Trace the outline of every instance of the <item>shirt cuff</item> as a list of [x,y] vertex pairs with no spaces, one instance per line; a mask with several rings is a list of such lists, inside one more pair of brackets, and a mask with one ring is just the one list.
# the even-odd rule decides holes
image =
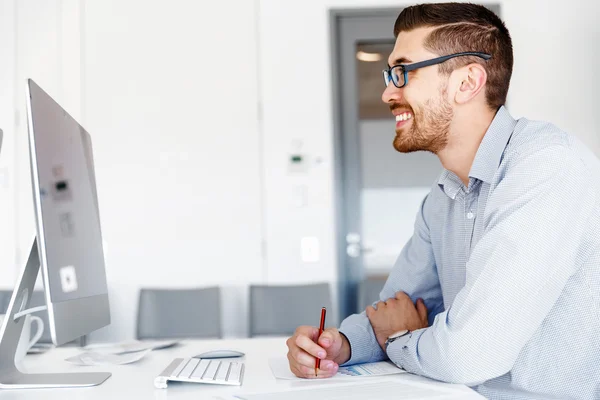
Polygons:
[[387,346],[386,352],[389,358],[396,366],[409,372],[415,372],[415,368],[410,365],[410,348],[416,346],[420,337],[427,328],[416,330],[406,335],[395,340]]
[[347,326],[339,330],[348,340],[351,352],[350,359],[341,365],[342,366],[368,362],[378,361],[385,358],[385,355],[377,342],[373,343],[371,335],[361,326]]

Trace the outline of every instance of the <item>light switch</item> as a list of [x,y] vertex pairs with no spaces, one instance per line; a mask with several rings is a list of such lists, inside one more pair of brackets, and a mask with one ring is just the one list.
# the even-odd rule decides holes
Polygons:
[[308,263],[313,263],[318,262],[320,258],[319,241],[317,237],[303,237],[301,240],[301,258],[303,262]]

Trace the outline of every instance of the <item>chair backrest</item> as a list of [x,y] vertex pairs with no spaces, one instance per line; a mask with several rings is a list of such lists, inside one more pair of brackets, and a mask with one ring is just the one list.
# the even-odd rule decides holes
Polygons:
[[[43,333],[38,343],[52,343],[50,332],[49,324],[48,311],[39,311],[32,315],[39,316],[42,320],[44,324],[44,328]],[[12,294],[12,290],[2,290],[0,293],[0,314],[5,314],[8,309]],[[44,292],[40,290],[35,290],[32,295],[29,305],[29,309],[30,308],[41,306],[46,304],[44,296]]]
[[[52,337],[51,339],[48,311],[42,311],[32,314],[39,316],[42,320],[44,324],[44,328],[43,333],[38,343],[52,343]],[[46,302],[43,291],[33,291],[29,307],[31,308],[41,306],[46,304]]]
[[221,338],[220,291],[218,287],[210,287],[208,288],[186,289],[141,289],[139,298],[137,328],[137,339],[184,338]]
[[291,286],[250,285],[250,302],[249,331],[250,336],[277,335],[291,335],[299,325],[319,326],[322,306],[327,308],[326,326],[336,326],[335,314],[331,308],[331,297],[329,283],[315,284]]
[[358,313],[364,311],[367,306],[372,304],[380,300],[380,293],[383,288],[387,278],[383,276],[374,276],[372,277],[368,277],[362,281],[359,285]]
[[11,296],[13,291],[9,290],[0,290],[0,315],[4,314],[7,312],[10,301]]

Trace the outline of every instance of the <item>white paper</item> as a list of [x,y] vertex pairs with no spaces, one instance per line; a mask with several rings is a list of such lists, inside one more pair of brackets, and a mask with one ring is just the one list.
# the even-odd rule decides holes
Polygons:
[[151,351],[151,348],[136,352],[130,352],[122,354],[111,354],[88,351],[66,359],[67,361],[77,365],[87,366],[106,365],[122,365],[136,362],[142,359],[145,355]]
[[137,352],[145,350],[156,350],[170,347],[180,342],[176,340],[160,340],[158,341],[136,341],[116,343],[108,343],[92,344],[84,347],[84,350],[105,354],[123,354]]
[[[381,376],[404,373],[405,371],[397,367],[392,363],[388,361],[360,364],[344,367],[339,367],[338,372],[335,376],[327,379],[330,380],[344,380],[358,377],[373,376]],[[296,380],[306,381],[307,379],[297,377],[290,371],[288,358],[283,357],[278,357],[269,359],[269,364],[273,374],[277,379]]]
[[446,400],[465,399],[465,393],[455,391],[450,389],[436,388],[420,383],[393,381],[370,380],[366,381],[341,384],[322,385],[290,390],[282,390],[274,392],[243,394],[237,394],[231,397],[241,400],[277,400],[281,399],[290,400],[322,399],[335,400],[358,400],[367,399],[390,400],[416,400],[425,399]]

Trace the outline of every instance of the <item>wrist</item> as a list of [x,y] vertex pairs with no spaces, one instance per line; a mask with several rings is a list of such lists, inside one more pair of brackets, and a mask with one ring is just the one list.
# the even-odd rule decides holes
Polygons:
[[376,334],[376,338],[380,346],[385,353],[386,350],[386,342],[389,336],[398,331],[394,330],[386,330],[388,331],[383,331]]
[[411,330],[405,329],[403,330],[397,331],[389,336],[388,337],[385,341],[383,349],[386,354],[387,352],[388,345],[394,342],[395,340],[411,334]]
[[334,361],[339,365],[341,365],[349,361],[351,357],[351,348],[350,343],[347,337],[341,331],[340,334],[342,342],[342,343],[339,354],[338,355]]

